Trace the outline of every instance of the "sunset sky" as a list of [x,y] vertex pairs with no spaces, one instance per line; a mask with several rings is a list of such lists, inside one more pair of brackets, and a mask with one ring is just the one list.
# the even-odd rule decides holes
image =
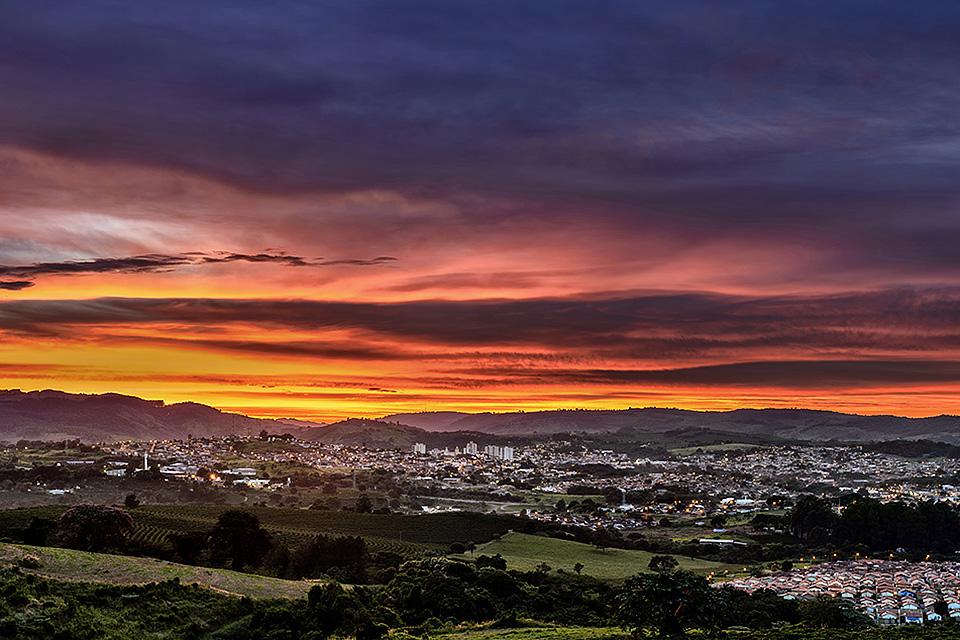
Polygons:
[[917,416],[960,412],[960,4],[891,2],[482,1],[150,2],[7,0],[0,13],[0,387],[126,393],[174,402],[192,400],[254,415],[328,420],[415,410],[483,411],[660,406],[692,408],[804,407]]

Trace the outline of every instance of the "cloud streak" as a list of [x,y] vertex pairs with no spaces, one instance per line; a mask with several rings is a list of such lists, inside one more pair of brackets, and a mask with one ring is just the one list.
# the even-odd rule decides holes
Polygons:
[[31,281],[16,280],[12,281],[0,281],[0,290],[15,291],[19,291],[31,287],[34,283]]
[[10,266],[0,265],[0,277],[27,278],[31,280],[0,282],[0,289],[19,290],[32,286],[32,279],[48,276],[106,274],[162,273],[174,271],[181,268],[234,263],[269,264],[290,267],[383,266],[397,260],[393,257],[381,256],[369,259],[312,259],[281,253],[267,252],[252,254],[225,252],[190,252],[179,254],[151,254],[125,257],[39,263],[23,266]]

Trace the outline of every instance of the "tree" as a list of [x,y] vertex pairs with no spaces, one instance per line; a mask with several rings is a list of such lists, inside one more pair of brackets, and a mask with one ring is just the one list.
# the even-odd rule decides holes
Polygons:
[[320,533],[310,541],[294,550],[290,558],[290,577],[297,579],[304,578],[315,578],[325,574],[352,582],[362,581],[365,577],[365,561],[367,556],[366,543],[362,537],[338,536],[327,536]]
[[655,572],[669,572],[675,570],[679,565],[678,561],[673,556],[665,555],[655,555],[649,560],[648,568]]
[[478,556],[475,560],[475,563],[478,568],[489,567],[501,570],[506,570],[507,563],[500,553],[493,556],[483,555]]
[[192,532],[176,533],[167,536],[174,549],[176,559],[180,562],[193,565],[198,564],[201,556],[207,547],[209,536],[206,532],[198,531],[190,531]]
[[131,493],[126,496],[124,500],[124,506],[129,509],[137,508],[140,504],[140,500],[136,495]]
[[754,629],[769,628],[777,624],[793,624],[799,621],[798,604],[797,600],[785,600],[777,593],[771,590],[761,589],[750,593],[730,587],[725,586],[718,589],[723,597],[723,626],[744,626]]
[[79,505],[64,512],[59,519],[56,528],[56,540],[63,546],[88,551],[98,551],[122,547],[133,527],[133,520],[127,512],[118,508],[96,505]]
[[580,575],[583,569],[585,568],[583,564],[579,562],[578,562],[573,566],[574,570],[577,575]]
[[826,596],[820,596],[815,599],[803,601],[799,605],[800,618],[804,625],[821,628],[853,629],[869,625],[869,619],[855,610],[851,604],[839,598],[833,598]]
[[949,620],[950,609],[946,601],[941,598],[933,604],[933,612],[941,616],[942,620]]
[[790,525],[791,531],[795,537],[802,541],[816,542],[834,529],[837,521],[837,516],[831,508],[829,502],[815,496],[805,495],[798,499],[790,514]]
[[240,510],[228,510],[221,514],[209,538],[209,545],[212,559],[216,562],[227,564],[234,570],[241,570],[245,567],[253,567],[258,566],[272,545],[270,534],[262,528],[259,519],[253,514]]
[[618,595],[616,615],[622,626],[632,631],[637,636],[643,635],[646,628],[654,627],[661,637],[683,637],[687,628],[698,628],[709,631],[718,628],[722,621],[720,617],[723,612],[722,595],[718,590],[711,588],[705,578],[683,571],[663,571],[651,574],[641,574],[626,580]]
[[37,546],[46,546],[51,533],[54,531],[55,523],[50,519],[33,516],[30,520],[28,526],[21,531],[20,535],[23,542],[28,545]]
[[361,493],[357,499],[355,508],[358,513],[371,513],[373,509],[372,502],[369,496],[365,493]]
[[727,516],[725,515],[719,514],[714,516],[710,520],[711,526],[717,529],[721,529],[726,525],[727,521]]

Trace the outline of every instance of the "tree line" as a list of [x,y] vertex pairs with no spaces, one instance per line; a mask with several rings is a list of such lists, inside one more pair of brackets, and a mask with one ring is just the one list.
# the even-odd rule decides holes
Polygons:
[[839,504],[814,496],[802,496],[791,511],[787,523],[793,536],[810,547],[857,548],[871,553],[902,550],[924,554],[929,553],[948,554],[960,548],[960,512],[944,502],[925,501],[912,505],[900,502],[884,503],[867,496],[857,494],[844,498]]

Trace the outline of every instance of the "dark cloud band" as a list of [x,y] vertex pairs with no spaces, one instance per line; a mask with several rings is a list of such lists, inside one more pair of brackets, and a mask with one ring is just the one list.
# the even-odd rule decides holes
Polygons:
[[17,291],[25,289],[30,287],[34,285],[34,282],[29,281],[18,280],[20,281],[0,281],[0,290]]
[[[154,273],[171,271],[184,267],[243,262],[258,264],[275,264],[288,267],[379,266],[395,261],[393,257],[381,256],[370,259],[312,259],[281,253],[263,253],[249,254],[225,252],[205,253],[197,252],[178,254],[152,254],[115,258],[100,258],[85,260],[40,263],[24,266],[0,266],[0,277],[33,278],[55,275],[74,275],[116,273]],[[17,290],[32,286],[33,282],[29,280],[0,282],[0,289]]]
[[[348,330],[414,343],[490,348],[524,346],[612,354],[621,349],[627,359],[662,353],[677,359],[711,353],[733,353],[769,348],[834,352],[942,351],[960,347],[960,289],[956,288],[884,290],[820,296],[740,296],[703,293],[657,293],[617,298],[556,298],[552,299],[451,301],[433,300],[390,303],[293,300],[103,298],[90,300],[34,300],[10,301],[0,304],[0,330],[25,334],[68,334],[85,325],[173,323],[201,327],[241,324],[305,331]],[[291,350],[311,348],[307,345],[292,345]]]

